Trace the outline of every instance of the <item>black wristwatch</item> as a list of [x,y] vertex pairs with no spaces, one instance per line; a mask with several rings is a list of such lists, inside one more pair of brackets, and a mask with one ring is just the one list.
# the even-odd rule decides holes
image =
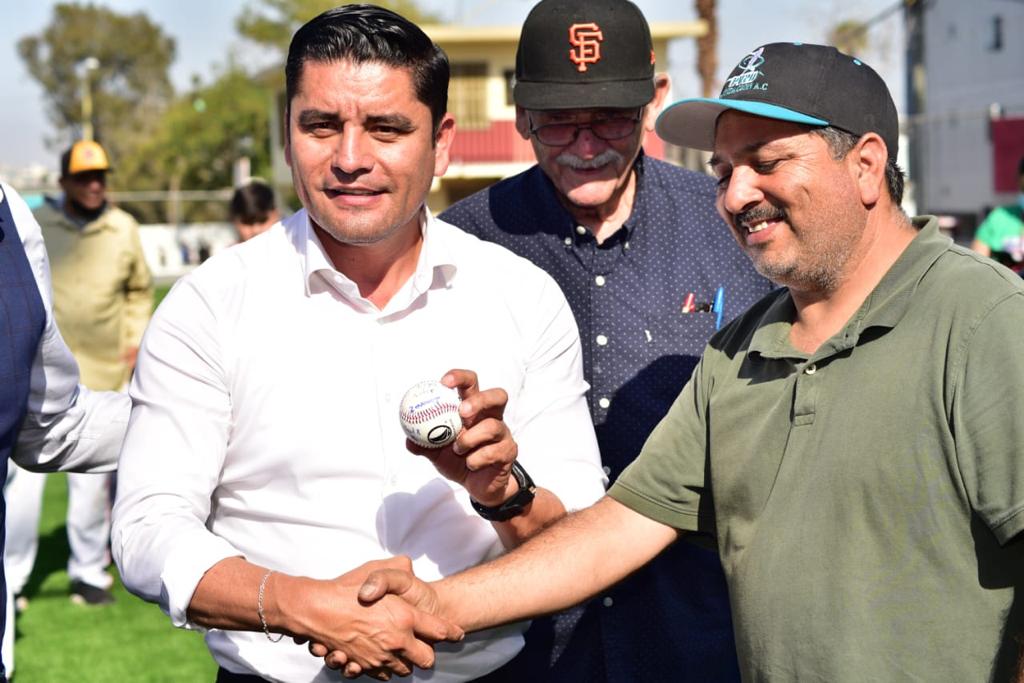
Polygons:
[[518,484],[519,490],[510,498],[498,506],[492,507],[485,506],[471,498],[471,503],[475,511],[483,518],[489,521],[499,522],[506,521],[523,513],[526,506],[532,502],[535,496],[536,487],[532,479],[518,461],[513,461],[510,474],[514,477]]

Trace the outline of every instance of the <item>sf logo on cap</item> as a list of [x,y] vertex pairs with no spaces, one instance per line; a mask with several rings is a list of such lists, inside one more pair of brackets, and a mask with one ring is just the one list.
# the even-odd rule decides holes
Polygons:
[[588,69],[587,65],[596,63],[601,60],[600,44],[603,39],[603,34],[596,23],[590,22],[589,23],[575,24],[569,27],[569,43],[574,46],[569,52],[569,58],[576,65],[579,72],[584,72]]

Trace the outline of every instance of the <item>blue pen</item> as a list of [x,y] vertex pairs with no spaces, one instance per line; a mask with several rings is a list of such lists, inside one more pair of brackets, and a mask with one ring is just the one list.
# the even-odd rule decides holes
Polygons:
[[724,309],[724,287],[721,286],[716,289],[712,305],[712,311],[716,316],[716,330],[721,328]]

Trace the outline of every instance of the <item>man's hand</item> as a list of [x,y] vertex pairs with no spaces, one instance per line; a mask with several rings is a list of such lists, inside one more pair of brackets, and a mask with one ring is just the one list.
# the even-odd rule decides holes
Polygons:
[[[377,563],[370,563],[349,574],[359,574],[363,581],[358,591],[359,603],[369,606],[386,599],[400,599],[421,613],[438,617],[440,610],[438,596],[432,587],[414,576],[411,570],[411,565],[406,558],[394,558]],[[344,668],[343,675],[349,679],[364,675],[387,681],[393,673],[402,676],[410,674],[411,669],[396,668],[391,661],[368,667],[364,662],[350,656],[348,652],[332,649],[328,643],[312,642],[309,646],[310,654],[319,657],[323,657],[327,666],[334,669]],[[395,560],[405,560],[405,566]],[[399,658],[399,664],[405,659]]]
[[288,630],[300,635],[294,637],[297,643],[309,642],[310,653],[325,658],[326,665],[336,669],[346,666],[353,670],[386,680],[392,673],[402,676],[410,675],[413,666],[429,669],[434,664],[433,642],[444,640],[456,642],[463,637],[463,631],[458,627],[433,615],[437,608],[424,599],[422,610],[394,595],[383,595],[372,603],[363,603],[356,599],[363,581],[375,570],[411,576],[411,563],[408,558],[399,557],[368,563],[331,581],[312,581],[301,594],[302,607],[298,611],[300,622]]
[[139,350],[137,346],[130,346],[122,354],[121,359],[130,369],[134,369],[136,363]]
[[486,506],[498,506],[517,492],[518,485],[510,474],[511,466],[518,453],[518,449],[509,429],[503,420],[503,415],[508,399],[507,393],[501,388],[481,390],[478,385],[477,375],[474,371],[454,369],[445,374],[440,383],[457,390],[462,400],[459,409],[464,428],[453,443],[441,449],[426,449],[407,440],[407,448],[413,453],[427,457],[444,477],[463,486],[473,499]]

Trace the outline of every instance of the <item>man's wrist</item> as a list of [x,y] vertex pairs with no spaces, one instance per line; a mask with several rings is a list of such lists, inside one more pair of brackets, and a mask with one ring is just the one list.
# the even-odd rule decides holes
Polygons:
[[471,503],[475,511],[483,518],[493,522],[503,522],[525,513],[535,496],[536,487],[528,473],[517,461],[513,461],[510,473],[510,482],[514,481],[516,485],[514,492],[498,505],[491,506],[485,505],[476,500],[471,498]]

